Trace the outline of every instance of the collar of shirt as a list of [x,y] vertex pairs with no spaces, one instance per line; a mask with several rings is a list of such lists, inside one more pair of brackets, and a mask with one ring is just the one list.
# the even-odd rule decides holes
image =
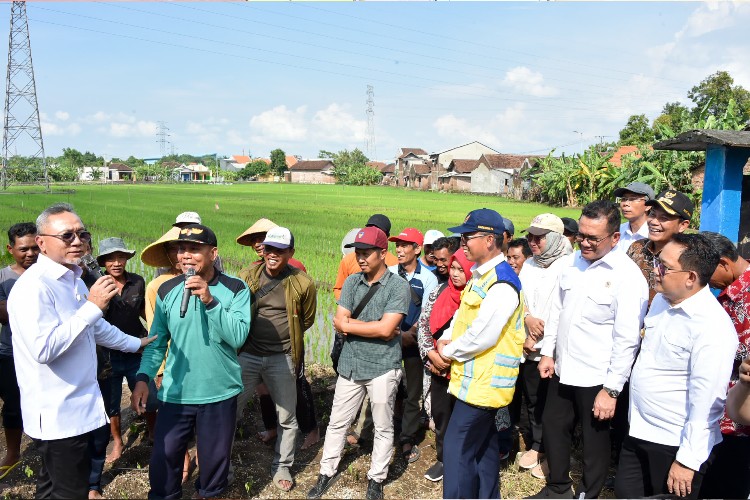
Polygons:
[[40,253],[35,265],[39,265],[45,270],[42,274],[54,279],[58,280],[67,273],[72,272],[75,278],[80,278],[82,274],[81,268],[77,266],[73,266],[73,270],[56,262]]
[[604,265],[611,269],[615,269],[616,266],[614,261],[619,258],[618,253],[613,249],[606,254],[602,257],[593,262],[586,259],[582,257],[580,250],[577,251],[575,255],[576,262],[578,263],[580,268],[586,269]]
[[627,222],[622,225],[625,229],[624,233],[628,235],[632,239],[633,236],[638,235],[644,238],[648,238],[649,233],[648,232],[648,225],[645,221],[637,231],[632,231],[631,224],[630,222]]
[[[392,274],[394,274],[386,267],[385,271],[381,277],[374,282],[372,283],[378,282],[382,284],[384,284],[386,279],[387,279],[387,275]],[[364,272],[361,272],[360,275],[361,282],[369,286],[370,286],[370,284]]]
[[719,294],[719,297],[726,296],[730,299],[735,302],[744,295],[750,293],[750,266],[748,269],[739,276],[738,279],[733,282]]
[[408,273],[400,263],[397,267],[398,271],[398,274],[403,277],[408,281],[409,281],[416,276],[421,275],[423,265],[418,257],[416,260],[416,265],[415,269],[412,273]]
[[707,294],[713,297],[708,286],[704,286],[702,289],[690,297],[684,300],[675,306],[670,306],[670,310],[675,313],[679,311],[690,318],[694,317],[698,313],[705,309],[705,301],[709,299],[705,296]]
[[505,261],[505,256],[501,251],[497,256],[493,258],[481,265],[474,264],[471,269],[472,269],[472,276],[475,278],[482,276],[502,262]]

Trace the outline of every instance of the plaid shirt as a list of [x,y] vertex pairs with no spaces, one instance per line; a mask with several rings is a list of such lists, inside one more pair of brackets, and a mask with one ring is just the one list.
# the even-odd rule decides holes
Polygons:
[[[718,300],[732,320],[738,335],[739,343],[729,384],[730,388],[736,384],[739,378],[739,366],[744,358],[750,353],[750,267],[740,277],[719,294]],[[730,420],[725,411],[721,421],[721,433],[738,436],[750,436],[750,427],[737,424]]]

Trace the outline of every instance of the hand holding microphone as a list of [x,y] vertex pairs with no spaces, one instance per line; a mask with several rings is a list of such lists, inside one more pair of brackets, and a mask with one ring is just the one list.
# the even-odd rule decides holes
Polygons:
[[194,268],[188,268],[185,273],[185,288],[183,295],[180,311],[180,317],[183,319],[187,311],[189,300],[191,295],[198,296],[199,300],[204,304],[207,305],[214,299],[210,292],[208,284],[202,276],[196,274]]
[[188,268],[185,273],[185,283],[184,288],[183,295],[180,308],[180,318],[184,318],[186,314],[188,308],[189,300],[192,294],[192,290],[188,285],[189,280],[196,275],[194,268]]

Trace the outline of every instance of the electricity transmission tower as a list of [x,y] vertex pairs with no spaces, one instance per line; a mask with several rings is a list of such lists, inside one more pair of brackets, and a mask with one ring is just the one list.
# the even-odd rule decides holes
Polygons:
[[166,153],[166,146],[169,141],[166,139],[171,135],[167,133],[169,129],[166,127],[166,123],[163,121],[159,121],[158,124],[157,136],[158,140],[157,141],[160,145],[160,152],[162,157],[164,157]]
[[376,155],[374,120],[374,87],[371,85],[367,85],[367,108],[366,112],[367,116],[367,121],[366,144],[365,146],[366,154],[371,160],[375,159]]
[[[3,190],[11,183],[16,181],[20,182],[41,183],[49,190],[49,182],[41,129],[32,60],[25,1],[12,1],[11,11],[4,119],[2,174]],[[17,154],[20,145],[22,152],[27,149],[33,153],[22,164],[13,166],[9,162],[9,157]]]

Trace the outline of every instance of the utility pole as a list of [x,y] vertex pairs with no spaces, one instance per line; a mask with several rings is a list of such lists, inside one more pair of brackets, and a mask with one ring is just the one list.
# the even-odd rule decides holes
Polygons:
[[366,112],[367,116],[367,122],[366,143],[365,148],[366,154],[370,160],[375,160],[377,153],[376,154],[374,119],[374,87],[371,85],[367,85],[367,108]]
[[582,132],[575,130],[574,129],[573,133],[579,134],[580,140],[580,154],[583,155],[583,132]]
[[[25,1],[12,1],[11,11],[4,119],[3,152],[1,176],[3,189],[7,189],[8,184],[13,182],[15,176],[9,168],[9,151],[17,151],[17,141],[22,137],[27,142],[23,146],[29,147],[33,153],[28,157],[30,164],[18,167],[33,175],[25,175],[23,180],[43,184],[49,192],[49,181],[39,116],[39,112],[31,52]],[[41,173],[36,169],[33,160],[41,160]]]
[[160,153],[163,158],[166,153],[166,145],[168,141],[167,137],[171,136],[167,133],[170,130],[166,127],[166,123],[163,121],[158,121],[157,137],[157,141],[160,145]]

